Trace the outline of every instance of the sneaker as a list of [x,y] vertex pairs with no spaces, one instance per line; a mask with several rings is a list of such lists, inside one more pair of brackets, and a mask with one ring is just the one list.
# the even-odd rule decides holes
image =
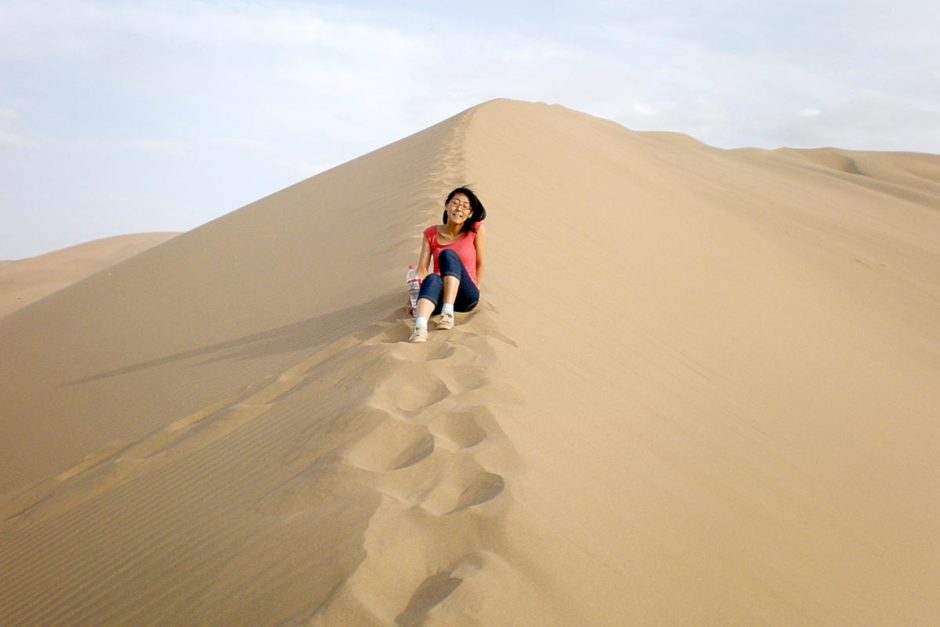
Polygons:
[[435,327],[439,330],[448,330],[454,328],[454,315],[450,313],[442,313],[440,318]]
[[428,331],[426,327],[415,327],[409,339],[409,343],[419,343],[426,342],[428,338]]

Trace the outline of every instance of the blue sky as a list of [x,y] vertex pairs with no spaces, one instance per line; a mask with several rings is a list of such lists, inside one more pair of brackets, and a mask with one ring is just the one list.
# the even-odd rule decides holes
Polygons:
[[293,183],[431,125],[470,106],[498,97],[558,103],[622,123],[631,129],[679,131],[718,147],[838,146],[843,148],[940,152],[940,3],[915,0],[888,2],[803,1],[529,2],[354,2],[339,4],[293,1],[141,2],[2,0],[0,16],[0,259],[19,259],[100,237],[131,232],[188,230]]

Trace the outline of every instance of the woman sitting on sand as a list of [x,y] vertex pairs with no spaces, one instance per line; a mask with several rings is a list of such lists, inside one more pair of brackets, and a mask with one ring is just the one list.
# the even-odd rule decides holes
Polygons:
[[[414,329],[409,342],[426,342],[428,337],[428,319],[439,312],[441,316],[436,326],[438,330],[452,329],[454,325],[454,311],[465,312],[472,310],[478,303],[485,256],[485,228],[482,223],[486,216],[485,208],[474,192],[464,187],[458,187],[447,196],[441,225],[432,225],[423,232],[423,242],[417,269],[421,282]],[[433,258],[433,274],[429,266]]]

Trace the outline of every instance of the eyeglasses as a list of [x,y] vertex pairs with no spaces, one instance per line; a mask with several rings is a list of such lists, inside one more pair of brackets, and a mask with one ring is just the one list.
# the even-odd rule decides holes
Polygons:
[[466,210],[470,210],[471,206],[468,201],[462,201],[455,198],[450,201],[449,205],[454,208],[459,209],[461,208]]

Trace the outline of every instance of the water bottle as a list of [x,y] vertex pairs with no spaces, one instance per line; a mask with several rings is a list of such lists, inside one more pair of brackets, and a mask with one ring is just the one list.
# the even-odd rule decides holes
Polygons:
[[420,287],[420,282],[417,271],[414,265],[409,265],[406,277],[406,282],[409,293],[409,299],[408,310],[410,315],[416,316],[416,310]]

